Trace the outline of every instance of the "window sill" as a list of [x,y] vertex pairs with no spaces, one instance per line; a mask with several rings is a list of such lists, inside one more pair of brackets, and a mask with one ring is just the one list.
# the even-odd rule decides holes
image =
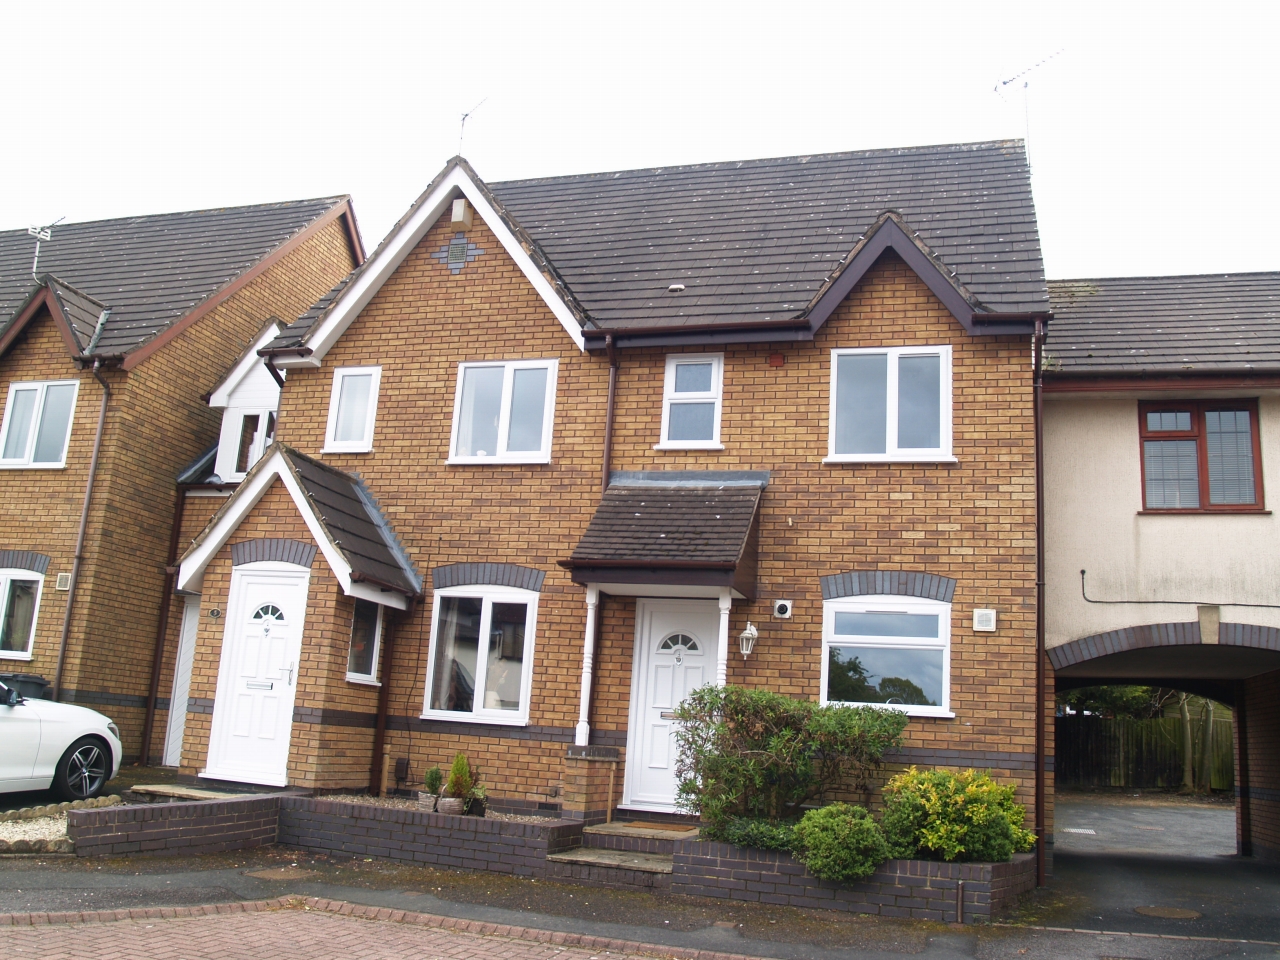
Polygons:
[[851,703],[828,701],[822,705],[857,706],[867,706],[885,710],[895,710],[913,717],[925,717],[945,719],[955,719],[955,714],[946,708],[936,707],[876,703]]
[[61,470],[66,468],[65,463],[49,463],[45,464],[19,463],[0,463],[0,469],[9,470]]
[[372,445],[353,447],[338,447],[326,445],[321,451],[322,454],[362,454],[374,452]]
[[364,676],[359,675],[347,674],[345,678],[347,682],[355,684],[373,687],[382,687],[381,681]]
[[1271,515],[1272,511],[1264,509],[1250,508],[1222,508],[1220,509],[1193,509],[1189,510],[1175,509],[1146,509],[1138,511],[1137,515],[1174,516],[1237,516],[1242,515],[1265,516]]
[[514,726],[528,726],[528,716],[517,717],[447,711],[426,711],[420,714],[420,719],[427,720],[480,724]]
[[678,443],[669,443],[659,443],[653,447],[654,450],[673,451],[719,451],[725,449],[724,445],[719,443],[700,443],[696,444]]
[[882,456],[829,456],[823,459],[821,463],[834,465],[845,464],[864,464],[927,463],[952,464],[959,462],[958,458],[950,455],[926,456],[915,457],[894,455]]
[[492,466],[542,464],[548,464],[552,461],[549,455],[539,454],[535,456],[512,457],[508,456],[478,457],[450,457],[445,462],[450,465],[469,465]]
[[22,653],[5,651],[0,653],[0,659],[18,660],[25,661],[31,661],[34,656],[30,653]]

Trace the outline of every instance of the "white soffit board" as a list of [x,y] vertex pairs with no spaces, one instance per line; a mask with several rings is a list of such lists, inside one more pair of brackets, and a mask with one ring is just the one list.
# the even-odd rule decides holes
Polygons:
[[278,357],[275,362],[277,367],[319,366],[328,351],[425,235],[450,208],[455,192],[460,191],[472,205],[560,322],[580,350],[585,350],[585,342],[577,320],[470,177],[459,167],[454,167],[420,205],[410,218],[364,268],[360,276],[345,289],[308,343],[313,353],[307,357]]
[[254,341],[229,373],[210,394],[209,407],[224,408],[229,406],[231,396],[237,386],[254,367],[263,364],[265,360],[257,355],[257,351],[263,348],[277,336],[281,328],[275,324],[270,324],[264,329],[259,337]]

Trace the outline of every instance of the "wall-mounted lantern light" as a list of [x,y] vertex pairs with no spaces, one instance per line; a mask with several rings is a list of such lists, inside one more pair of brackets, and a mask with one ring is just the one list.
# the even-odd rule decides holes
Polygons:
[[741,633],[739,639],[742,654],[745,660],[750,654],[758,637],[758,630],[754,624],[748,622],[745,629]]

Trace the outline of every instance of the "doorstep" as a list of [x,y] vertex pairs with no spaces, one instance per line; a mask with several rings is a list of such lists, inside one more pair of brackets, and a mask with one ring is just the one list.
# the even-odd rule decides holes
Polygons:
[[247,794],[168,784],[142,784],[131,787],[126,793],[126,799],[153,803],[173,801],[202,801],[236,799],[244,798]]
[[565,853],[548,854],[545,859],[552,862],[575,865],[656,874],[671,874],[673,869],[673,859],[671,855],[638,853],[595,848],[581,847]]
[[665,840],[675,841],[696,839],[699,835],[700,827],[650,822],[615,822],[584,827],[584,835],[628,837],[638,839]]

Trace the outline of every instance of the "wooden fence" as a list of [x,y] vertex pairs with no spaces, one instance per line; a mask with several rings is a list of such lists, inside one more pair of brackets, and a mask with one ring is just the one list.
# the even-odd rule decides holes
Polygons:
[[[1062,787],[1127,787],[1145,789],[1179,789],[1183,782],[1183,726],[1179,717],[1165,717],[1147,720],[1109,719],[1078,714],[1056,717],[1055,783]],[[1192,727],[1193,765],[1197,787],[1203,780],[1205,739],[1209,741],[1210,782],[1213,790],[1231,790],[1234,786],[1233,736],[1231,720],[1215,719],[1208,739],[1204,735],[1202,718],[1196,717]]]

